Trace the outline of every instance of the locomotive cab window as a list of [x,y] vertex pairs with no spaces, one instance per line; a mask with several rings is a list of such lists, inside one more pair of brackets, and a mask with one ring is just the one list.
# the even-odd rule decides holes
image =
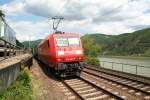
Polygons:
[[80,39],[77,37],[57,37],[55,38],[56,42],[56,45],[59,46],[79,46],[80,44]]
[[79,46],[79,42],[80,44],[79,39],[80,38],[75,37],[70,37],[68,38],[69,46]]
[[57,46],[68,46],[68,42],[67,38],[64,38],[58,37],[57,36],[56,41]]

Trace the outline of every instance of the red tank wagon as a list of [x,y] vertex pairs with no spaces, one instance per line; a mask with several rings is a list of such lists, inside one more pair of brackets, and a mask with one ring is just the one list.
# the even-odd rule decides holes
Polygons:
[[50,67],[52,68],[57,72],[58,72],[61,77],[63,77],[73,75],[80,75],[81,72],[84,66],[84,54],[82,44],[80,39],[80,35],[79,34],[65,33],[57,32],[59,33],[54,33],[49,35],[46,39],[41,42],[38,47],[38,59],[45,63],[46,64]]

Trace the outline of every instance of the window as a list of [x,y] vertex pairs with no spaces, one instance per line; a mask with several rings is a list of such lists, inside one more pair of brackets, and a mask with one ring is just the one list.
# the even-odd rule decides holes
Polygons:
[[68,46],[68,42],[67,38],[62,38],[58,37],[60,38],[56,38],[56,42],[57,46]]
[[56,45],[59,46],[79,46],[80,44],[80,39],[77,37],[56,37]]
[[69,46],[79,46],[79,38],[75,37],[70,37],[69,39],[68,37]]

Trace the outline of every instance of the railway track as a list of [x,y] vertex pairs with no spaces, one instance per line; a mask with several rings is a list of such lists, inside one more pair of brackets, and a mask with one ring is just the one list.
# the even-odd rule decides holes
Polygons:
[[[145,88],[147,91],[140,89],[139,91],[139,88],[140,84],[144,84],[145,83],[141,83],[131,86],[129,85],[131,84],[135,84],[135,80],[128,79],[128,81],[126,78],[114,76],[109,74],[110,73],[105,73],[95,70],[85,68],[82,73],[80,77],[62,79],[61,81],[54,81],[54,83],[58,89],[58,90],[63,92],[67,98],[69,100],[150,100],[150,95],[149,90],[145,87]],[[144,85],[147,86],[146,85],[150,86],[147,84]],[[140,81],[136,82],[137,83]],[[129,82],[130,81],[132,82]],[[143,92],[144,91],[146,92]]]
[[131,100],[132,97],[132,100],[138,100],[136,99],[143,100],[150,100],[150,85],[146,83],[138,81],[132,80],[127,78],[114,75],[110,74],[111,73],[102,72],[98,70],[89,68],[85,68],[83,72],[84,75],[85,73],[88,77],[86,78],[89,78],[93,80],[94,82],[99,83],[104,86],[110,89],[111,87],[111,90],[116,92],[116,94],[124,95],[126,98],[124,99],[128,99]]
[[63,80],[63,83],[72,91],[73,91],[74,94],[81,100],[124,100],[124,97],[119,96],[115,94],[100,87],[93,83],[92,80],[90,80],[86,79],[86,76],[84,76],[74,79]]
[[75,92],[71,90],[73,89],[71,89],[62,81],[55,84],[61,89],[61,90],[64,94],[65,95],[66,95],[68,100],[80,100],[80,98],[77,94],[73,93]]

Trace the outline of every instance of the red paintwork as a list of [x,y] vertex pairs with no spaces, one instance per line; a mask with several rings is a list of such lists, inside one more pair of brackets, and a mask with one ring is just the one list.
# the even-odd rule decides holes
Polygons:
[[[57,69],[59,63],[66,62],[84,62],[84,54],[82,44],[80,39],[80,46],[74,46],[58,47],[56,46],[55,39],[56,36],[65,37],[80,37],[80,35],[78,34],[67,33],[63,34],[53,34],[55,33],[51,34],[44,40],[39,44],[38,49],[38,55],[39,59],[46,63],[50,64],[51,62],[51,67],[54,67],[52,68]],[[64,51],[64,55],[58,55],[57,51],[58,52],[59,51]],[[81,50],[82,52],[82,54],[76,54],[76,50]],[[49,46],[51,47],[48,47],[48,43],[49,41]]]

